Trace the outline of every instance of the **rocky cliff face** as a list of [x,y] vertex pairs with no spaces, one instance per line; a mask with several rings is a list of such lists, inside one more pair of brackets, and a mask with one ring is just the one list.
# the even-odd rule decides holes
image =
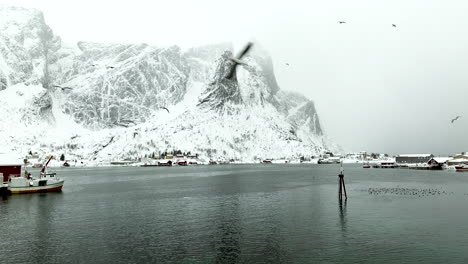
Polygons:
[[4,7],[0,6],[0,33],[0,66],[0,76],[1,89],[6,89],[6,87],[19,83],[30,84],[41,84],[45,87],[48,87],[49,81],[48,65],[57,61],[56,51],[60,48],[61,43],[60,38],[54,36],[52,30],[45,23],[42,13],[36,10],[12,7]]
[[[9,111],[23,126],[36,130],[35,135],[20,135],[28,138],[28,144],[23,148],[35,148],[47,152],[65,148],[69,151],[78,155],[104,159],[110,156],[120,158],[167,150],[178,149],[206,154],[211,157],[245,159],[275,157],[296,157],[304,155],[314,155],[332,147],[324,136],[313,102],[301,95],[280,90],[275,77],[271,58],[259,48],[255,48],[245,59],[246,65],[238,66],[236,77],[231,80],[225,78],[231,66],[232,44],[207,45],[183,51],[178,47],[160,48],[143,44],[105,44],[80,42],[72,46],[63,45],[60,40],[45,23],[43,16],[39,11],[20,8],[4,7],[0,9],[0,77],[0,108],[8,109],[19,108],[16,112]],[[0,141],[10,137],[19,137],[11,131],[0,131]],[[0,114],[0,119],[6,119],[5,115]]]

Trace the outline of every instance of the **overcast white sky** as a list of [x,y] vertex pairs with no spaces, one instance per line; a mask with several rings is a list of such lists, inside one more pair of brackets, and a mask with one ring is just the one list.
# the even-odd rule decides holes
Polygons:
[[[0,0],[0,2],[19,6],[34,7],[43,11],[48,25],[66,42],[86,41],[107,42],[146,43],[161,46],[176,44],[184,47],[228,41],[233,41],[238,48],[246,41],[254,39],[272,54],[277,78],[282,89],[298,91],[315,101],[325,133],[346,149],[352,151],[385,152],[394,154],[419,152],[440,155],[468,151],[468,70],[466,65],[468,61],[468,2],[460,0],[321,0],[256,1],[252,0],[182,0],[154,1],[134,0],[118,1],[100,0],[58,1],[40,0]],[[450,118],[461,114],[461,118],[451,125]],[[345,20],[347,24],[339,25],[338,20]]]

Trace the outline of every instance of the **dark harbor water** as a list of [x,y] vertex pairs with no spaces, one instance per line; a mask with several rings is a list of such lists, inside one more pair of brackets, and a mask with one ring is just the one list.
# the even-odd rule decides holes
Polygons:
[[67,180],[62,193],[30,194],[9,196],[0,201],[0,263],[468,263],[468,174],[449,171],[418,171],[398,169],[364,169],[357,165],[345,165],[345,179],[349,197],[347,203],[339,204],[337,199],[338,165],[218,165],[163,168],[153,167],[145,168],[131,167],[111,168],[61,169],[56,171]]

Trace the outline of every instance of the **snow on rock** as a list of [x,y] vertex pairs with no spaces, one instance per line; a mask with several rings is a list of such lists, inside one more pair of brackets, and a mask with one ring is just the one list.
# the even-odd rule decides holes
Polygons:
[[324,134],[313,102],[302,95],[281,90],[275,78],[272,60],[266,52],[256,45],[249,55],[244,58],[246,65],[239,65],[233,80],[225,78],[232,64],[228,58],[232,56],[232,45],[228,43],[198,47],[183,51],[177,46],[161,48],[144,44],[108,44],[81,42],[74,44],[63,44],[45,23],[42,13],[36,10],[11,7],[0,7],[0,116],[0,122],[10,125],[0,128],[0,143],[8,151],[24,154],[31,150],[43,154],[59,155],[63,153],[76,158],[100,161],[118,160],[140,157],[147,154],[176,150],[197,153],[207,159],[232,160],[251,162],[264,158],[285,159],[296,159],[302,156],[315,155],[338,148]]

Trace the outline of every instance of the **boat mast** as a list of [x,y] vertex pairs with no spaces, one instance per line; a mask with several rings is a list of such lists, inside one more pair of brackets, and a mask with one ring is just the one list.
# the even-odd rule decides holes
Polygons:
[[41,170],[40,173],[46,173],[46,168],[49,163],[53,157],[54,156],[50,156],[50,157],[46,163]]

